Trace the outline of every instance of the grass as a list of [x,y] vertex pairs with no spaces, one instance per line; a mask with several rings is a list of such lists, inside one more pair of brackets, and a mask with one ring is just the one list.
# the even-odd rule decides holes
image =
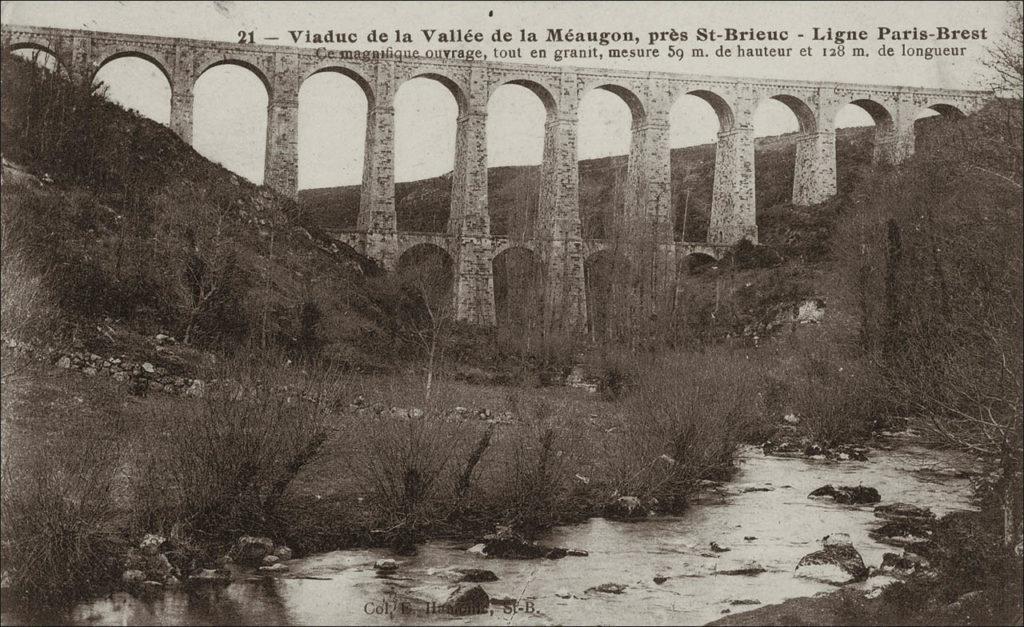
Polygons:
[[[195,548],[178,558],[186,566],[210,562],[241,534],[269,535],[303,552],[372,544],[406,550],[429,536],[475,536],[505,524],[530,537],[553,525],[593,515],[616,491],[652,495],[681,507],[700,479],[727,472],[735,444],[742,439],[755,407],[712,403],[717,378],[749,384],[748,371],[729,371],[737,355],[700,358],[689,367],[671,370],[653,364],[676,384],[629,387],[621,400],[612,402],[578,390],[470,385],[441,378],[430,404],[424,404],[421,377],[343,375],[323,367],[287,365],[285,358],[236,359],[221,365],[227,384],[211,385],[204,399],[164,396],[128,397],[114,382],[36,363],[32,374],[4,387],[4,568],[25,588],[40,588],[57,571],[29,568],[25,559],[44,565],[67,557],[69,540],[53,539],[70,530],[82,533],[75,550],[83,564],[106,564],[98,555],[119,557],[147,531],[177,538],[175,545]],[[634,460],[651,460],[665,453],[680,459],[671,473],[646,473],[628,479]],[[118,573],[102,569],[101,574],[61,575],[73,581],[109,581]],[[67,476],[78,477],[57,491],[36,489]],[[82,465],[74,470],[41,462],[54,457]],[[493,424],[477,416],[485,408],[502,420]],[[724,398],[757,398],[735,387]],[[367,408],[358,412],[349,404],[359,395]],[[421,408],[411,414],[391,408]],[[659,438],[647,437],[657,427]]]

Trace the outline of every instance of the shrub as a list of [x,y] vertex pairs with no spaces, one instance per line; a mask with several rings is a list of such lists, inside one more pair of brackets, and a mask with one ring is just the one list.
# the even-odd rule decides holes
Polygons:
[[596,367],[598,382],[598,388],[604,399],[614,401],[626,395],[630,386],[634,384],[639,372],[639,357],[623,350],[615,350],[607,347],[601,353]]
[[153,417],[151,441],[137,443],[143,473],[137,488],[137,521],[142,529],[166,532],[177,526],[206,537],[230,538],[240,534],[272,534],[282,526],[279,507],[292,481],[317,455],[331,433],[328,418],[344,388],[344,381],[327,367],[310,368],[308,373],[291,373],[270,356],[256,356],[249,360],[242,356],[225,368],[232,377],[212,387],[197,407],[185,400],[159,405],[166,411]]
[[28,339],[51,332],[54,321],[54,315],[50,301],[51,296],[44,284],[44,279],[30,260],[27,247],[17,242],[4,219],[4,224],[0,225],[0,282],[3,286],[0,296],[0,335],[6,339]]
[[622,402],[625,423],[623,436],[617,449],[608,453],[614,462],[613,479],[619,493],[657,500],[662,509],[673,511],[683,507],[702,479],[721,479],[730,475],[736,449],[748,431],[760,422],[762,414],[757,392],[760,375],[755,363],[739,351],[721,350],[705,354],[676,354],[651,358],[635,377],[636,383]]
[[503,463],[503,480],[499,481],[496,490],[488,495],[492,509],[496,510],[495,520],[530,537],[562,520],[570,512],[566,502],[570,495],[569,460],[574,459],[577,453],[575,444],[568,431],[557,424],[557,416],[552,406],[542,401],[530,408],[523,417],[526,424],[522,430],[515,434],[508,460]]
[[749,239],[744,238],[735,244],[730,252],[735,268],[740,269],[769,268],[777,266],[783,262],[783,258],[770,247],[752,243]]
[[118,515],[111,495],[112,465],[96,446],[87,445],[75,455],[41,455],[30,457],[5,454],[3,459],[0,525],[2,538],[2,559],[4,572],[12,578],[12,587],[33,604],[44,603],[62,604],[99,590],[121,574],[116,556],[123,548],[117,523]]
[[801,429],[818,444],[829,446],[856,441],[869,435],[881,412],[881,386],[878,373],[865,357],[844,355],[842,350],[826,343],[801,345],[797,373],[790,391],[791,410],[801,418]]
[[462,426],[445,419],[442,411],[443,403],[435,400],[422,414],[397,411],[369,417],[358,425],[350,425],[343,437],[360,454],[345,461],[348,468],[360,487],[380,542],[388,543],[401,552],[409,551],[421,539],[426,530],[440,526],[448,519],[455,504],[453,500],[461,470],[457,463],[466,449],[466,431]]

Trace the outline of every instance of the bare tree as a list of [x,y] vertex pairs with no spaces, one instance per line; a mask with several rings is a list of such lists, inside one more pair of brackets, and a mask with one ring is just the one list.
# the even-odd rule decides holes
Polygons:
[[988,58],[982,62],[992,75],[992,86],[1000,95],[1020,100],[1024,95],[1024,3],[1017,1],[1011,1],[1007,3],[1008,18],[1006,28],[998,42],[988,49]]
[[423,350],[427,358],[426,375],[424,383],[424,402],[429,403],[437,370],[443,362],[444,353],[454,326],[454,300],[452,296],[451,268],[436,259],[431,259],[402,271],[398,278],[410,301],[401,313],[402,321],[401,327],[404,334]]

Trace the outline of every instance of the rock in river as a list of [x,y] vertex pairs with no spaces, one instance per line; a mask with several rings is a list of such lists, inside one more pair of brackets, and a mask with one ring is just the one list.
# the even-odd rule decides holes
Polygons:
[[460,582],[466,582],[473,583],[498,581],[498,577],[494,572],[485,569],[467,568],[457,568],[456,571],[461,574]]
[[766,572],[766,570],[760,563],[750,560],[738,561],[740,560],[728,561],[723,560],[716,568],[716,573],[722,575],[740,575],[751,576]]
[[797,576],[839,585],[864,579],[868,576],[868,571],[859,552],[853,546],[847,534],[832,534],[822,539],[823,549],[804,556],[797,565],[796,572]]
[[880,542],[896,546],[906,546],[923,542],[930,542],[932,535],[932,531],[928,522],[920,522],[908,519],[891,520],[880,527],[869,532],[869,536]]
[[622,594],[628,586],[623,584],[611,583],[606,583],[587,589],[586,593],[595,592],[610,594]]
[[380,559],[375,562],[374,567],[378,572],[391,572],[397,570],[399,566],[398,562],[392,559]]
[[281,561],[286,561],[292,559],[293,553],[289,547],[281,545],[276,547],[273,554],[276,557]]
[[874,510],[874,516],[888,520],[909,520],[929,523],[935,520],[935,515],[930,509],[900,502],[876,506]]
[[621,496],[605,506],[605,517],[615,520],[635,520],[647,518],[648,514],[648,510],[643,505],[640,499],[634,496]]
[[859,486],[841,486],[835,487],[831,485],[826,485],[811,492],[807,497],[832,497],[837,503],[850,504],[862,504],[875,503],[881,500],[879,493],[875,488],[858,485]]
[[903,555],[898,555],[894,553],[884,553],[880,569],[880,573],[903,577],[909,576],[915,573],[929,570],[930,566],[929,562],[924,558],[909,552],[904,551]]
[[489,610],[490,600],[489,596],[481,586],[465,587],[460,586],[453,591],[445,604],[449,612],[456,615],[480,614],[485,613]]
[[264,557],[273,553],[274,547],[274,542],[269,538],[265,537],[243,536],[238,539],[233,551],[234,560],[240,564],[257,565],[261,564]]

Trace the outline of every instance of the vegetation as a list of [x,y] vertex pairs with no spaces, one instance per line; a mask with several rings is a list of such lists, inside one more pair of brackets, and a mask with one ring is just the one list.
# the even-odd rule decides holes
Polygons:
[[[1022,427],[1022,307],[1021,269],[1022,265],[1021,168],[1021,123],[1019,102],[1003,101],[955,125],[943,124],[931,131],[935,149],[925,148],[897,173],[889,173],[855,196],[853,205],[859,209],[843,224],[843,265],[858,301],[863,345],[879,370],[891,411],[913,416],[938,439],[998,462],[1007,488],[1007,547],[1013,547],[1020,539]],[[958,150],[938,149],[953,144]]]
[[[2,224],[3,416],[2,561],[20,593],[58,602],[111,585],[141,534],[156,531],[172,539],[177,568],[209,567],[240,534],[267,534],[303,552],[373,544],[408,552],[428,536],[476,537],[502,526],[532,538],[551,526],[599,513],[617,496],[629,494],[660,513],[685,509],[703,480],[728,478],[739,446],[771,437],[783,414],[800,415],[802,434],[825,446],[867,438],[881,417],[912,414],[939,439],[1000,460],[999,490],[978,517],[948,519],[934,561],[952,582],[969,562],[991,589],[1010,581],[1020,529],[1021,419],[1021,170],[1019,101],[995,105],[958,125],[922,124],[917,156],[900,169],[867,173],[871,135],[854,129],[839,136],[839,196],[817,208],[790,207],[793,138],[764,138],[757,149],[760,246],[741,241],[722,261],[692,259],[680,268],[668,314],[609,332],[609,302],[589,302],[595,323],[584,338],[545,333],[537,324],[536,270],[528,259],[507,259],[497,288],[506,324],[493,333],[453,321],[450,266],[424,257],[387,276],[368,260],[335,247],[323,231],[354,217],[354,189],[308,191],[301,207],[208,163],[164,128],[125,112],[94,91],[14,59],[4,59],[3,156],[25,168],[4,167]],[[22,361],[9,340],[136,354],[218,382],[201,399],[127,395],[117,383],[59,371],[43,359]],[[677,239],[701,240],[707,225],[714,149],[704,145],[672,153]],[[536,167],[490,171],[494,232],[520,234],[536,203]],[[584,230],[590,238],[607,233],[625,164],[621,157],[580,164]],[[400,228],[439,231],[446,219],[450,182],[443,178],[397,186]],[[793,306],[813,296],[839,304],[827,325],[798,325]],[[580,366],[598,382],[600,396],[552,387]],[[156,353],[150,338],[159,330],[180,339],[180,350]],[[915,587],[896,588],[914,608]],[[997,550],[991,540],[994,519],[1002,522]],[[344,209],[328,221],[323,208]]]

